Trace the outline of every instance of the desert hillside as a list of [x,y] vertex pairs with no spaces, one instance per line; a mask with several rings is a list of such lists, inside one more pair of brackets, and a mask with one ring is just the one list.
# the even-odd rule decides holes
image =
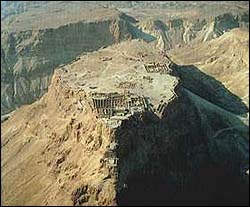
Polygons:
[[248,81],[249,77],[249,32],[246,30],[238,29],[234,29],[229,32],[227,32],[220,37],[216,39],[206,42],[195,44],[174,50],[171,51],[171,56],[178,64],[193,65],[197,66],[201,70],[206,73],[214,77],[218,80],[222,82],[231,92],[240,97],[249,106],[249,85]]

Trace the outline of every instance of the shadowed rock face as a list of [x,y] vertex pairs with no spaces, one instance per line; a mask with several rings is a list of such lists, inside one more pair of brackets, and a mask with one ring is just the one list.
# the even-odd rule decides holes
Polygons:
[[[249,105],[249,86],[248,82],[249,55],[249,31],[237,28],[225,33],[220,37],[210,41],[191,45],[171,51],[170,57],[179,64],[186,65],[194,65],[199,68],[203,72],[213,77],[217,80],[221,82],[229,91],[237,96],[242,99],[246,105]],[[224,86],[215,85],[216,87],[212,89],[207,82],[207,87],[210,88],[210,91],[219,90]],[[188,72],[193,69],[187,69],[185,74],[185,68],[183,68],[183,74],[186,78],[183,79],[189,79]],[[207,76],[200,76],[198,70],[196,80],[199,76],[203,83]],[[243,113],[242,109],[239,105],[240,110],[234,113]],[[230,104],[225,104],[228,110],[230,110]],[[187,87],[195,87],[190,85]],[[200,89],[196,89],[197,91]]]
[[246,12],[236,15],[229,13],[225,13],[214,17],[208,18],[201,17],[199,18],[182,18],[170,19],[166,21],[155,20],[149,19],[144,19],[139,22],[138,25],[143,31],[150,34],[157,39],[153,42],[158,48],[168,50],[181,47],[192,44],[195,44],[208,41],[219,37],[225,33],[235,28],[249,28],[249,23],[245,16],[250,14]]
[[[224,170],[220,171],[217,166],[213,165],[210,169],[205,169],[197,174],[184,189],[178,192],[174,191],[174,185],[163,177],[159,175],[149,176],[141,174],[137,174],[128,179],[128,188],[121,192],[118,197],[118,204],[123,206],[124,205],[128,206],[137,205],[155,205],[159,206],[174,205],[203,205],[207,204],[212,205],[219,203],[222,205],[247,205],[249,201],[247,199],[249,191],[248,187],[240,182],[236,177],[228,175]],[[221,179],[217,180],[219,176]]]
[[[157,119],[154,115],[145,114],[142,118],[137,121],[133,120],[123,126],[124,133],[121,132],[116,136],[119,138],[120,154],[118,148],[118,155],[120,162],[120,173],[118,178],[121,182],[120,190],[117,197],[119,205],[173,205],[190,204],[221,203],[225,205],[230,205],[238,203],[246,205],[248,202],[248,186],[241,178],[244,171],[241,166],[248,166],[247,127],[243,133],[239,130],[235,130],[231,132],[225,131],[221,136],[228,140],[232,137],[238,137],[227,144],[219,138],[209,137],[213,130],[224,129],[228,123],[222,122],[213,125],[213,120],[220,117],[217,113],[213,115],[211,111],[206,114],[200,113],[200,108],[196,108],[192,100],[180,89],[178,98],[171,102],[165,110],[162,119]],[[245,150],[241,149],[238,145],[244,146]],[[222,179],[218,181],[218,177],[222,177]],[[129,129],[130,133],[125,133]],[[238,142],[242,144],[235,144]]]
[[[248,185],[240,178],[241,174],[238,172],[240,168],[239,161],[247,166],[248,157],[241,152],[236,152],[230,157],[230,161],[226,163],[214,159],[215,154],[207,152],[215,148],[209,146],[205,143],[194,140],[190,137],[185,136],[186,139],[190,139],[189,143],[196,142],[196,145],[184,145],[185,141],[183,138],[179,143],[175,143],[174,149],[168,146],[169,149],[163,149],[161,144],[156,151],[157,157],[152,155],[152,149],[148,153],[148,164],[142,165],[140,169],[128,174],[125,186],[118,194],[117,199],[119,205],[174,205],[193,204],[203,205],[208,203],[213,204],[219,203],[225,205],[241,204],[245,206],[248,202]],[[129,167],[125,166],[121,170],[121,178],[124,170]],[[225,152],[226,156],[222,155],[224,160],[229,154]],[[220,150],[224,151],[225,149],[220,144]],[[240,158],[235,157],[245,156],[242,162]],[[136,160],[134,165],[139,164]],[[234,166],[234,173],[231,166]],[[161,155],[158,151],[161,150]],[[175,139],[179,137],[174,136]],[[219,177],[223,179],[218,180]]]
[[[225,88],[225,86],[220,82],[210,76],[207,75],[193,65],[189,65],[189,66],[178,67],[178,73],[179,73],[182,80],[184,87],[190,90],[194,93],[214,104],[217,105],[226,110],[236,114],[243,114],[247,113],[248,109],[248,107],[242,102],[241,98],[235,95]],[[198,85],[199,87],[196,86]]]

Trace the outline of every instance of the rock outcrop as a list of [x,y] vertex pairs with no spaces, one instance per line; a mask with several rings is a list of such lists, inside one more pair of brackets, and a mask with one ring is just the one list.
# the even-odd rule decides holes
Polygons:
[[[179,64],[188,65],[194,65],[200,69],[207,74],[213,77],[223,83],[226,88],[231,92],[237,96],[242,99],[247,106],[249,105],[249,81],[248,83],[249,75],[249,32],[246,30],[237,28],[225,33],[220,37],[210,41],[191,45],[176,49],[171,51],[170,55],[173,60]],[[214,90],[218,90],[215,87]],[[187,73],[187,78],[189,77]]]
[[225,13],[214,17],[206,18],[179,18],[171,19],[166,21],[145,19],[139,22],[138,25],[141,30],[155,37],[154,45],[155,45],[160,49],[170,50],[171,49],[181,47],[186,45],[204,42],[217,38],[224,34],[232,29],[241,27],[242,28],[249,28],[249,13],[245,12],[240,14],[235,15],[231,13]]

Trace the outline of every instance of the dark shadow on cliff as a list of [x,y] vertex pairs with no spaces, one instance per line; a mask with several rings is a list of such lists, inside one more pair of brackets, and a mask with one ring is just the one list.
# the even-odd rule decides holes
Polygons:
[[[179,66],[176,75],[180,77],[182,81],[182,86],[178,90],[178,98],[170,103],[164,110],[162,119],[158,117],[150,110],[139,116],[124,122],[121,127],[117,132],[117,136],[119,145],[118,154],[120,169],[118,179],[118,183],[124,183],[125,187],[118,191],[117,198],[118,205],[125,206],[136,206],[189,205],[195,206],[206,205],[212,205],[216,206],[224,205],[229,206],[249,204],[249,186],[248,181],[243,180],[242,170],[242,166],[247,166],[249,158],[245,153],[249,148],[242,150],[249,142],[247,138],[249,133],[245,124],[233,114],[227,115],[239,120],[236,123],[242,126],[236,129],[225,131],[219,136],[211,139],[217,131],[230,127],[229,123],[223,118],[223,114],[217,113],[213,109],[203,110],[199,110],[199,106],[196,106],[193,98],[184,90],[186,89],[206,100],[222,108],[235,114],[244,114],[248,109],[240,99],[229,91],[218,81],[202,72],[194,66]],[[144,155],[141,159],[147,158],[145,162],[141,161],[138,157]],[[125,177],[124,171],[130,171]]]
[[137,28],[139,27],[132,25],[128,25],[130,26],[130,30],[133,37],[133,38],[137,39],[135,38],[141,39],[147,42],[151,42],[156,40],[156,37],[150,34],[143,31],[141,30],[143,29]]
[[244,114],[248,112],[248,108],[242,101],[239,97],[228,90],[222,83],[211,76],[204,73],[200,69],[193,65],[185,65],[181,66],[177,66],[176,69],[178,75],[181,79],[183,86],[189,90],[197,95],[218,106],[226,110],[236,114]]
[[[241,177],[238,173],[242,159],[239,151],[239,156],[235,156],[234,160],[228,160],[236,170],[231,170],[223,163],[224,159],[218,161],[211,157],[208,149],[210,146],[201,126],[199,117],[193,117],[188,124],[184,128],[191,128],[188,132],[182,127],[189,117],[184,114],[182,109],[183,120],[177,121],[173,115],[173,120],[161,119],[156,116],[151,112],[145,113],[141,121],[135,118],[124,123],[123,128],[118,135],[120,149],[118,149],[118,155],[121,167],[118,178],[118,182],[125,182],[121,180],[123,172],[130,168],[130,164],[136,166],[127,176],[124,188],[118,192],[117,199],[118,205],[125,206],[140,206],[189,205],[247,205],[249,201],[248,191],[248,184],[242,181]],[[146,152],[148,160],[142,165],[140,160],[136,161],[138,155],[130,156],[138,151],[143,154],[144,146],[151,148]],[[128,157],[132,158],[129,164],[125,166],[123,161],[129,158]],[[193,111],[188,100],[183,99],[187,104],[191,111]],[[173,135],[178,132],[175,127],[179,127],[179,135]],[[220,147],[219,151],[226,151]],[[140,127],[144,132],[139,132]],[[232,158],[226,153],[226,157]],[[196,111],[192,114],[197,116]],[[182,105],[177,105],[178,109]],[[170,129],[166,128],[174,127]]]
[[165,177],[154,175],[156,176],[149,176],[141,174],[132,175],[128,180],[129,187],[118,195],[118,205],[125,206],[180,206],[178,205],[187,206],[210,206],[208,205],[217,206],[247,206],[249,203],[249,186],[239,181],[239,179],[232,175],[227,174],[224,169],[216,169],[216,166],[212,165],[209,170],[209,167],[202,169],[194,180],[181,191],[175,191],[171,189],[171,186]]

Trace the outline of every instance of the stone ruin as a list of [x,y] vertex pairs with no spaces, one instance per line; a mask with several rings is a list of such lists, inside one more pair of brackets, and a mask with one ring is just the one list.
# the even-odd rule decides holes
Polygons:
[[118,175],[118,171],[117,167],[118,165],[119,159],[116,155],[116,149],[118,145],[119,144],[115,142],[111,142],[111,143],[104,154],[104,157],[100,159],[100,164],[108,168],[112,175],[113,174],[116,178]]
[[100,161],[100,163],[104,164],[109,167],[116,167],[118,163],[118,159],[119,160],[115,155],[115,152],[109,149],[109,150],[106,151],[104,155],[104,159],[103,157]]
[[134,89],[136,87],[136,83],[126,81],[124,82],[120,82],[117,87],[119,88],[128,89]]
[[177,96],[176,92],[174,90],[170,89],[173,95],[172,96],[167,102],[163,102],[165,101],[161,100],[155,111],[158,115],[162,115],[164,111],[165,107],[166,108],[168,104],[169,103],[174,100]]
[[164,103],[160,103],[157,108],[156,111],[158,114],[162,114],[164,109],[167,105],[167,104],[165,101]]
[[145,70],[146,68],[147,73],[157,73],[166,74],[170,74],[174,71],[172,69],[173,63],[170,62],[169,64],[165,63],[161,63],[151,62],[150,63],[144,64]]
[[135,95],[128,92],[126,94],[126,92],[122,94],[116,93],[95,93],[91,94],[92,102],[94,110],[98,115],[98,118],[109,118],[113,116],[123,117],[129,114],[132,114],[136,112],[141,112],[147,107],[146,104],[145,99],[144,97]]

